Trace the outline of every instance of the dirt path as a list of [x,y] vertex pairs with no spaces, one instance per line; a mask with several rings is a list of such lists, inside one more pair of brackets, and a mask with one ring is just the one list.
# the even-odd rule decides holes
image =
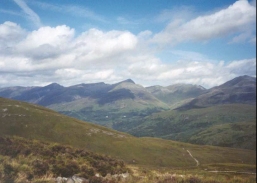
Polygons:
[[250,172],[244,172],[230,171],[209,171],[207,172],[218,173],[232,173],[243,174],[247,174],[256,175],[256,173]]
[[199,166],[200,165],[199,161],[195,158],[193,156],[189,150],[187,150],[188,154],[193,158],[196,163],[196,166]]

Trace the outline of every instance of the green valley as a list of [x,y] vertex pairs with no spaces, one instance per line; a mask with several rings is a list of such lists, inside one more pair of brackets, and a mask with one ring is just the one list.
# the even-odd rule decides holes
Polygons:
[[[171,110],[154,114],[145,118],[134,128],[128,130],[129,133],[138,136],[147,136],[158,137],[199,144],[203,144],[251,149],[256,149],[256,107],[251,105],[241,104],[229,104],[225,105],[221,105],[203,108],[187,110],[185,111],[175,110]],[[121,128],[123,124],[117,124],[117,128]]]

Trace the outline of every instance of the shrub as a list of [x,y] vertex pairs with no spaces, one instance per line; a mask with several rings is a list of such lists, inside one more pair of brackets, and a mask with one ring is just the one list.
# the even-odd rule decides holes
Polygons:
[[103,178],[94,176],[94,177],[91,178],[89,182],[92,183],[104,183],[104,182]]
[[39,176],[45,175],[46,173],[49,169],[49,165],[45,162],[41,160],[36,160],[32,162],[33,171],[34,175]]
[[4,175],[3,182],[6,183],[13,183],[17,174],[17,170],[11,165],[9,164],[5,164],[3,165],[4,171]]
[[63,162],[65,161],[58,161],[55,165],[54,163],[52,170],[53,172],[56,176],[69,177],[80,172],[80,169],[77,163],[73,161],[70,161],[66,163]]
[[90,178],[94,176],[95,174],[95,172],[93,168],[90,168],[85,165],[81,166],[81,173],[78,175],[85,178]]
[[203,181],[197,177],[189,177],[186,181],[189,183],[200,183]]

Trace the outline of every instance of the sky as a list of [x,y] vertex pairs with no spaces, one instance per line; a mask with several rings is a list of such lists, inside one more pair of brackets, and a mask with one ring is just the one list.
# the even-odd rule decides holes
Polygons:
[[161,85],[166,86],[178,83],[196,84],[208,88],[219,85],[238,76],[245,75],[256,77],[256,0],[218,0],[212,1],[204,0],[74,0],[0,0],[0,87],[19,86],[43,86],[53,83],[58,83],[64,86],[69,86],[84,83],[93,83],[102,82],[113,84],[130,78],[138,84],[145,86]]

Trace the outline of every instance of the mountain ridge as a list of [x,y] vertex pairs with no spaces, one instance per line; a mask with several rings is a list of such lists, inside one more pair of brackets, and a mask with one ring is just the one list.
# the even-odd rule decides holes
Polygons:
[[256,105],[256,78],[251,77],[246,75],[244,76],[240,76],[233,79],[224,83],[224,84],[208,89],[204,94],[200,95],[189,102],[181,106],[176,108],[176,110],[188,110],[194,108],[199,108],[222,104],[237,103],[241,103],[253,105]]

